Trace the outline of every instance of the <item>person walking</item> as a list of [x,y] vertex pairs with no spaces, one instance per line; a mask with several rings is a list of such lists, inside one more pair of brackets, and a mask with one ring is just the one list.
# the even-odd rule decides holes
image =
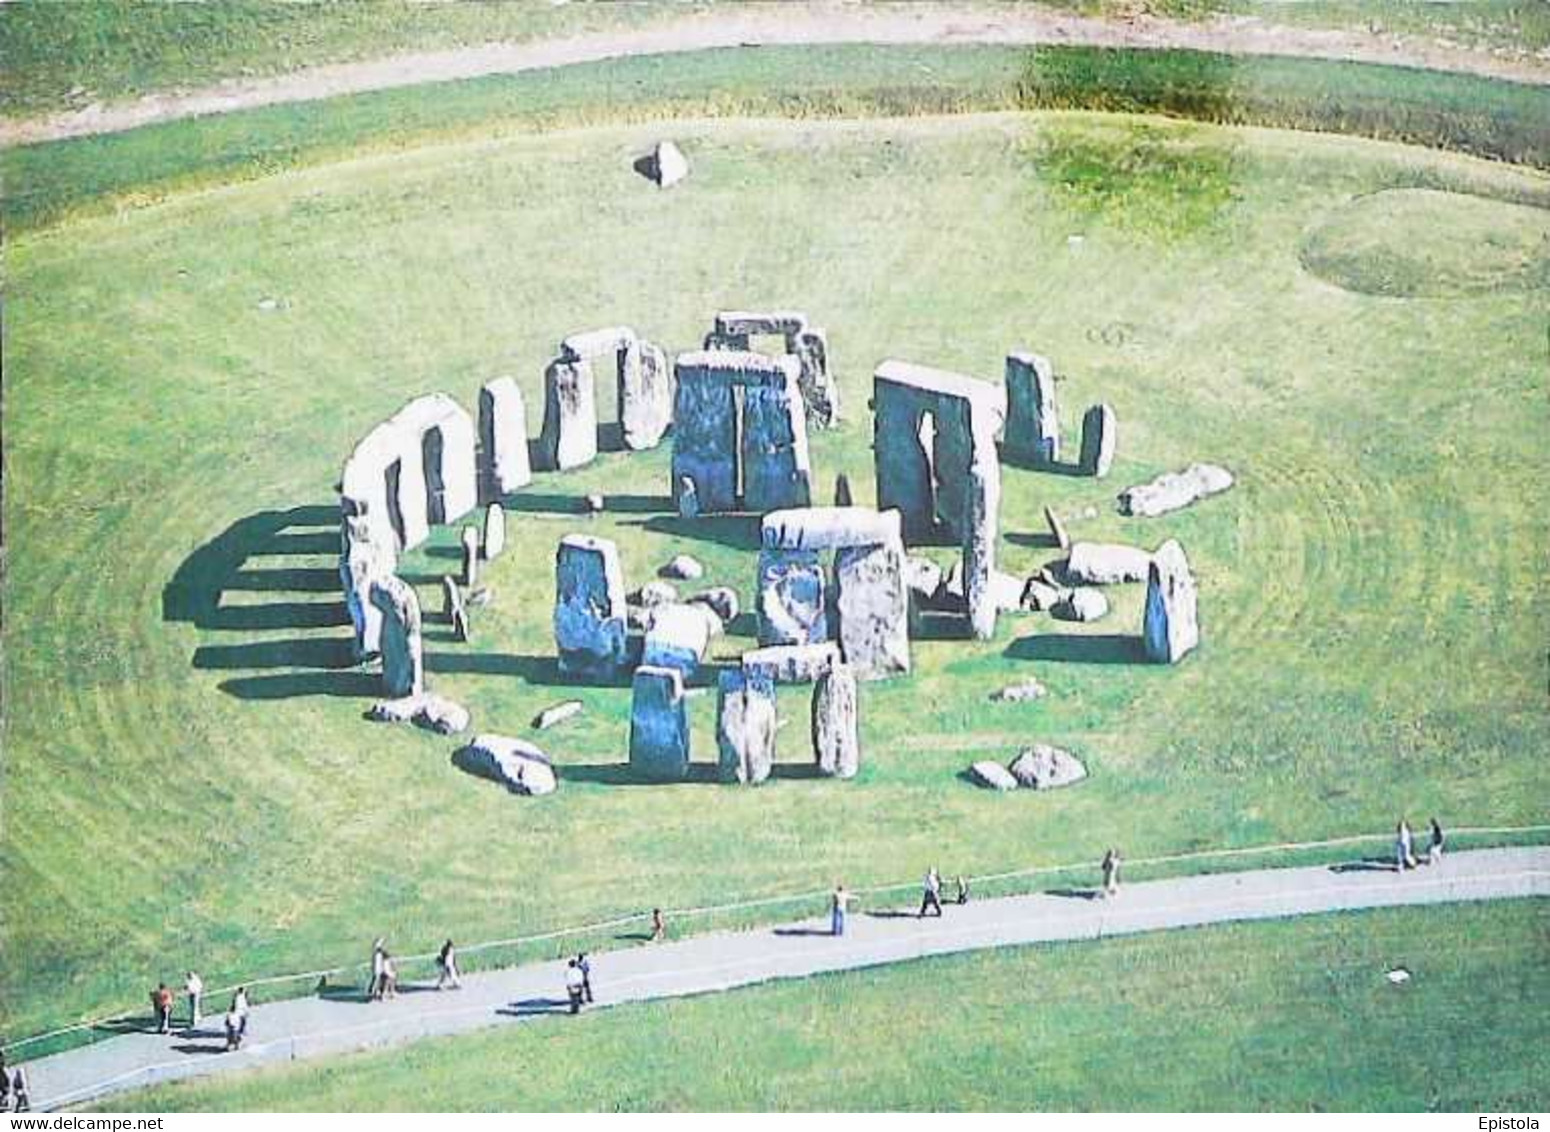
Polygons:
[[454,942],[450,938],[445,941],[437,955],[438,978],[437,991],[450,987],[457,990],[461,986]]
[[1407,869],[1415,869],[1418,863],[1413,852],[1413,835],[1407,820],[1402,817],[1399,822],[1396,831],[1395,851],[1396,855],[1396,871],[1402,873]]
[[569,961],[565,977],[570,1008],[569,1012],[573,1015],[579,1014],[583,1003],[585,984],[584,976],[580,970],[576,958]]
[[371,962],[371,972],[367,995],[368,1001],[378,1001],[382,998],[385,987],[385,962],[386,958],[385,941],[383,937],[378,937],[373,944]]
[[1117,848],[1110,847],[1106,852],[1102,860],[1101,867],[1103,878],[1103,897],[1108,898],[1118,894],[1120,878],[1121,856]]
[[970,890],[968,885],[964,876],[960,874],[956,878],[956,903],[961,906],[965,905],[969,902]]
[[163,981],[150,995],[156,1020],[158,1034],[168,1034],[171,1030],[172,1009],[174,995]]
[[932,866],[926,874],[923,883],[922,903],[917,918],[923,918],[927,913],[928,908],[933,909],[936,917],[944,915],[940,898],[941,884],[940,875],[936,867]]
[[593,991],[590,976],[591,967],[589,958],[586,953],[579,953],[576,959],[577,967],[581,974],[583,986],[583,994],[585,1002],[590,1005],[594,1002]]
[[831,897],[831,934],[836,937],[840,937],[844,935],[850,897],[842,882],[837,882]]
[[24,1065],[18,1065],[11,1079],[11,1090],[14,1100],[13,1109],[14,1113],[25,1113],[30,1112],[30,1095],[29,1084]]
[[231,1004],[231,1013],[236,1014],[238,1022],[238,1045],[245,1038],[251,1006],[249,996],[245,986],[239,986],[233,996]]
[[652,921],[651,942],[661,942],[665,940],[667,931],[664,917],[660,908],[654,908],[652,912]]
[[226,1038],[225,1052],[237,1051],[240,1047],[243,1035],[244,1019],[237,1009],[235,1000],[225,1014],[223,1021]]
[[1445,834],[1438,820],[1435,816],[1430,819],[1430,838],[1427,853],[1427,865],[1435,865],[1440,864],[1443,854],[1445,843]]
[[397,997],[398,981],[398,976],[396,964],[390,953],[384,951],[382,957],[382,995],[383,999],[393,999]]
[[189,1030],[198,1029],[201,1019],[201,1005],[204,988],[203,980],[197,972],[190,970],[186,976],[184,989],[187,997],[189,1008]]

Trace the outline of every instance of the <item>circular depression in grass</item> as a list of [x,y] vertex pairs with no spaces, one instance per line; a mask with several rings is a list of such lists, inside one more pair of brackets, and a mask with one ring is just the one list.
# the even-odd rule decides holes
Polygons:
[[[1305,232],[1348,202],[1425,176],[1463,191],[1550,197],[1544,178],[1467,160],[1342,139],[1074,113],[846,122],[690,121],[483,140],[329,165],[19,237],[7,251],[6,948],[0,990],[15,1030],[38,1029],[61,1012],[138,1001],[145,973],[199,965],[209,981],[351,961],[379,933],[407,952],[442,939],[495,939],[645,908],[907,880],[934,863],[950,874],[1095,858],[1110,843],[1129,855],[1390,829],[1397,809],[1488,825],[1537,819],[1550,726],[1543,709],[1545,491],[1544,291],[1492,290],[1464,301],[1396,302],[1323,286],[1300,262]],[[1009,349],[1053,357],[1069,447],[1085,406],[1109,400],[1120,417],[1119,459],[1108,481],[1007,470],[998,559],[1022,575],[1058,556],[1043,538],[1042,507],[1059,509],[1078,538],[1186,545],[1200,581],[1204,647],[1176,670],[1129,664],[1143,587],[1122,587],[1107,620],[1077,627],[1008,616],[995,641],[919,640],[911,676],[862,689],[864,771],[850,784],[784,777],[758,789],[632,785],[624,775],[629,689],[583,688],[584,715],[542,737],[564,779],[551,799],[521,802],[455,769],[450,739],[364,722],[376,680],[352,667],[338,585],[334,486],[351,443],[416,394],[443,389],[470,406],[482,381],[513,373],[536,419],[543,367],[565,333],[624,322],[673,351],[694,347],[721,307],[799,307],[828,330],[847,423],[811,444],[820,495],[844,471],[864,503],[873,498],[868,401],[872,365],[890,355],[995,378]],[[666,448],[539,478],[510,502],[509,551],[483,574],[496,595],[467,646],[433,623],[425,640],[431,686],[471,707],[477,729],[522,734],[539,708],[579,693],[553,680],[553,548],[578,528],[618,540],[631,587],[683,550],[750,604],[755,561],[745,525],[670,515]],[[966,787],[957,772],[1036,740],[1074,749],[1093,772],[1082,790],[1004,797]],[[1118,489],[1194,459],[1222,462],[1241,476],[1233,492],[1164,520],[1122,520],[1112,506]],[[636,176],[631,162],[666,132],[688,151],[694,173],[667,193]],[[444,529],[402,565],[432,610],[437,577],[455,568],[457,530]],[[805,760],[806,696],[782,697],[781,758]],[[714,694],[691,701],[696,759],[713,759]],[[1051,690],[1035,704],[991,704],[989,692],[1034,675]],[[604,516],[581,520],[574,502],[594,490],[612,501]],[[745,626],[717,644],[720,659],[751,645]],[[1514,226],[1518,206],[1476,205]]]
[[1340,207],[1310,230],[1303,245],[1303,261],[1310,271],[1333,284],[1361,294],[1407,298],[1459,296],[1550,288],[1550,210],[1460,193],[1430,189],[1387,189],[1361,196]]

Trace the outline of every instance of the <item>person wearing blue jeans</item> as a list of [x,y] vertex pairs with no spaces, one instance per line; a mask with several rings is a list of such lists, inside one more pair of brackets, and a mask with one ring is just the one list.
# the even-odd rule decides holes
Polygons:
[[847,908],[849,897],[843,885],[837,883],[831,899],[831,934],[837,937],[844,936]]

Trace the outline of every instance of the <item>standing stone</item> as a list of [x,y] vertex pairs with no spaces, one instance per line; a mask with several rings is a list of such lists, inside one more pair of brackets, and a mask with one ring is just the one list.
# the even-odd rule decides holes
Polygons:
[[853,507],[853,493],[848,476],[844,473],[839,473],[836,478],[834,497],[834,506],[839,507]]
[[547,368],[545,374],[545,411],[539,446],[549,470],[565,470],[590,463],[597,456],[597,421],[594,374],[590,362],[584,359],[556,359]]
[[629,759],[631,768],[640,778],[662,781],[680,781],[687,777],[690,763],[690,735],[682,676],[676,668],[638,667],[633,677]]
[[1064,525],[1052,507],[1044,506],[1044,517],[1051,535],[1059,549],[1066,550],[1071,546],[1069,535]]
[[[682,516],[728,512],[736,508],[738,469],[736,401],[733,387],[715,369],[703,364],[689,364],[681,357],[676,366],[676,388],[673,421],[672,481],[675,505]],[[689,356],[703,360],[706,354]]]
[[1083,474],[1098,477],[1107,476],[1115,454],[1117,442],[1117,425],[1114,410],[1107,403],[1089,407],[1083,418],[1080,467]]
[[787,350],[799,360],[799,385],[807,413],[807,418],[814,428],[822,430],[836,426],[839,422],[839,401],[837,387],[829,369],[827,336],[823,330],[808,327],[788,337]]
[[676,505],[679,516],[685,519],[693,519],[698,517],[701,512],[698,497],[698,491],[692,478],[685,475],[679,479],[676,495]]
[[554,614],[554,628],[561,672],[607,678],[615,675],[625,663],[627,644],[625,591],[617,547],[611,540],[583,535],[568,535],[561,540],[556,555],[556,602]]
[[471,622],[466,607],[460,606],[454,610],[452,618],[452,625],[454,636],[457,641],[466,643],[472,640]]
[[520,388],[512,377],[505,376],[486,383],[481,389],[479,403],[479,464],[481,497],[486,500],[498,499],[530,483],[532,478],[529,457],[525,405]]
[[647,162],[648,174],[659,188],[669,188],[685,178],[689,172],[689,165],[685,156],[677,145],[672,140],[664,140],[655,147]]
[[987,640],[994,636],[1000,605],[996,592],[996,545],[998,534],[1001,487],[999,459],[996,454],[993,418],[981,413],[974,418],[973,444],[968,476],[967,528],[963,536],[963,569],[970,627],[976,639]]
[[812,699],[812,739],[816,766],[821,775],[846,779],[854,777],[858,770],[860,758],[856,678],[848,665],[837,664],[818,677]]
[[392,574],[397,564],[391,541],[375,542],[376,531],[360,516],[346,515],[342,524],[342,550],[339,570],[347,609],[352,624],[354,653],[358,661],[377,655],[380,645],[381,612],[370,601],[371,582],[378,577]]
[[477,582],[480,542],[480,531],[476,526],[468,525],[461,530],[461,563],[462,567],[461,582],[466,587],[472,588]]
[[875,679],[910,671],[908,590],[904,578],[904,551],[898,540],[883,544],[839,549],[835,557],[840,649],[846,661],[862,679]]
[[464,606],[460,588],[456,578],[450,575],[442,577],[443,605],[443,618],[448,624],[452,623],[455,614],[463,610]]
[[1053,369],[1047,358],[1032,353],[1015,353],[1007,356],[1005,374],[1008,402],[1008,415],[1005,427],[1005,449],[1008,455],[1039,467],[1057,463],[1060,453],[1060,437]]
[[618,380],[618,402],[623,442],[627,448],[638,451],[656,448],[673,420],[673,394],[672,373],[662,348],[645,341],[638,341],[621,358]]
[[384,694],[391,699],[420,695],[424,690],[423,656],[421,614],[417,595],[413,588],[396,575],[386,575],[374,579],[369,598],[381,615],[380,645]]
[[487,506],[484,517],[482,541],[482,557],[487,561],[495,559],[503,552],[506,532],[504,510],[500,503],[492,502]]
[[1197,588],[1183,548],[1176,540],[1170,539],[1159,548],[1152,558],[1144,616],[1143,633],[1146,656],[1151,662],[1172,664],[1177,662],[1200,643],[1197,612]]
[[789,550],[766,548],[760,552],[756,604],[758,642],[763,645],[802,644],[826,640],[828,636],[825,573],[816,550]]
[[648,666],[678,669],[686,679],[692,676],[709,651],[711,629],[708,619],[700,608],[684,604],[672,603],[653,608],[644,641],[642,663]]
[[751,785],[762,782],[770,776],[775,753],[777,724],[775,691],[773,682],[737,669],[722,671],[719,681],[717,731],[720,779],[724,782],[734,782]]
[[794,374],[789,371],[766,382],[746,386],[744,393],[742,447],[745,509],[758,513],[789,507],[807,507],[811,502],[811,479],[804,403]]

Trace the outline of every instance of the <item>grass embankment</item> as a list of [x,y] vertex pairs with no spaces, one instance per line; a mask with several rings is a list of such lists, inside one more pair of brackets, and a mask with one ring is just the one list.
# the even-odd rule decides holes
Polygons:
[[[1387,910],[940,958],[676,1001],[623,1006],[576,1019],[551,1019],[395,1050],[130,1094],[112,1105],[124,1111],[497,1110],[951,1110],[1543,1111],[1550,1096],[1550,981],[1545,901]],[[1412,972],[1407,985],[1391,985],[1384,974],[1399,965]]]
[[630,59],[437,86],[392,90],[320,102],[280,106],[0,151],[5,190],[0,216],[13,231],[53,222],[83,211],[142,205],[178,190],[248,179],[374,150],[394,150],[453,139],[620,121],[699,116],[809,119],[911,115],[1014,109],[1071,108],[1165,114],[1214,122],[1294,127],[1412,142],[1550,168],[1550,89],[1456,75],[1325,61],[1079,48],[934,47],[885,49],[841,46],[734,50]]

